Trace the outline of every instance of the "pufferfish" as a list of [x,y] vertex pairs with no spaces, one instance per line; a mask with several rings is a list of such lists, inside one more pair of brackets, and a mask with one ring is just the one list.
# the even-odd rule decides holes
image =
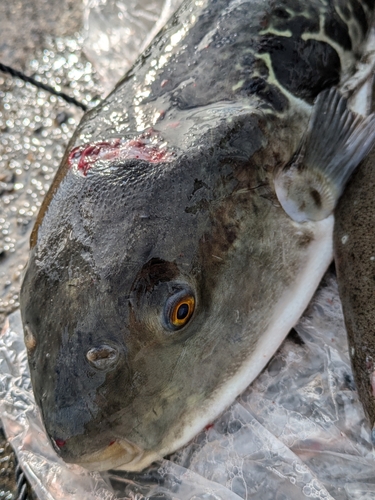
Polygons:
[[371,0],[277,0],[188,0],[182,6],[111,94],[98,106],[83,117],[42,206],[31,237],[31,252],[21,291],[21,308],[33,390],[48,434],[55,449],[64,460],[96,471],[118,467],[137,471],[185,444],[226,409],[261,371],[305,309],[332,258],[333,211],[351,173],[375,142],[375,116],[363,117],[354,113],[335,88],[354,74],[375,8]]

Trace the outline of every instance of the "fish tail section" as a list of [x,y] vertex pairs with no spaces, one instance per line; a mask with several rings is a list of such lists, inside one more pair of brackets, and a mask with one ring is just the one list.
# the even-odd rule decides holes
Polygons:
[[298,222],[322,220],[331,214],[350,176],[361,161],[368,154],[375,142],[375,115],[373,114],[365,118],[350,111],[347,106],[347,101],[334,88],[321,93],[315,102],[307,130],[303,137],[300,145],[292,159],[275,177],[275,189],[280,203],[288,215],[294,220]]

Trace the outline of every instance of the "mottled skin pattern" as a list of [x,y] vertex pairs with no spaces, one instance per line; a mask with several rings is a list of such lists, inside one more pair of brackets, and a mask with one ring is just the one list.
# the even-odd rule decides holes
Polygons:
[[[186,429],[198,415],[213,415],[211,407],[225,385],[252,356],[273,315],[275,303],[281,300],[305,267],[308,250],[314,244],[318,224],[291,222],[277,201],[273,184],[273,173],[290,159],[305,129],[314,98],[326,87],[334,86],[352,72],[366,34],[372,8],[372,1],[250,1],[199,0],[185,4],[104,103],[84,116],[43,205],[31,239],[32,250],[22,289],[22,307],[33,387],[47,429],[66,461],[87,463],[92,453],[104,462],[103,468],[124,462],[109,444],[126,440],[149,453],[151,458],[133,467],[140,467],[183,444]],[[168,331],[161,320],[166,300],[180,289],[191,289],[197,301],[193,319],[180,331]],[[72,148],[119,138],[128,155],[97,160],[84,176],[72,163]],[[87,361],[87,351],[103,344],[111,346],[118,355],[117,363],[99,371]],[[166,155],[154,162],[141,148],[147,140]],[[104,448],[113,461],[105,462]]]
[[375,423],[375,249],[375,240],[374,236],[375,224],[375,151],[374,149],[356,171],[346,191],[345,196],[338,205],[334,239],[335,258],[340,296],[342,301],[349,342],[351,359],[356,383],[361,401],[372,427]]

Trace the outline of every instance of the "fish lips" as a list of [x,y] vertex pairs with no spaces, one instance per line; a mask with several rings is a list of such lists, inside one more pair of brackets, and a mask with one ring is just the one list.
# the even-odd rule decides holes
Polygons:
[[90,471],[104,471],[124,465],[127,470],[139,470],[143,466],[138,464],[142,462],[145,455],[145,451],[134,443],[123,439],[110,442],[107,446],[95,452],[82,455],[78,458],[70,453],[66,453],[63,446],[57,444],[55,440],[51,439],[54,448],[65,462],[79,465]]

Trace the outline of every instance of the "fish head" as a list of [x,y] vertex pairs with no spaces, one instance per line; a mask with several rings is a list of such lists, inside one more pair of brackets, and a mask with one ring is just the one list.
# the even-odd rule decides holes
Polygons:
[[[77,168],[75,148],[65,159],[65,171],[37,224],[37,237],[32,249],[22,288],[22,311],[33,389],[48,434],[56,450],[66,461],[83,464],[89,468],[109,468],[125,462],[134,467],[143,456],[161,457],[172,441],[180,440],[181,428],[188,425],[192,408],[201,406],[211,393],[217,377],[224,367],[216,355],[215,370],[207,361],[213,348],[228,331],[228,322],[232,324],[235,312],[222,307],[223,296],[231,301],[238,292],[233,279],[225,283],[217,279],[221,267],[227,265],[225,256],[235,241],[238,228],[232,220],[235,208],[232,202],[227,206],[216,199],[230,197],[238,182],[230,177],[231,168],[222,161],[220,153],[199,149],[188,155],[172,155],[155,163],[148,158],[125,158],[123,145],[121,157],[97,158],[94,166]],[[204,175],[213,160],[220,164],[214,187]],[[120,144],[113,140],[106,149],[116,150]],[[237,335],[231,325],[231,335]],[[185,425],[177,426],[185,418]]]
[[[246,116],[240,126],[236,123],[211,131],[196,148],[182,154],[160,155],[161,161],[112,154],[99,158],[89,167],[76,168],[79,155],[70,153],[63,176],[58,176],[37,223],[30,259],[21,290],[22,313],[33,389],[48,434],[56,450],[66,461],[80,464],[94,471],[121,466],[128,470],[140,470],[155,460],[179,448],[221,413],[262,369],[303,310],[330,258],[330,222],[319,237],[319,223],[295,224],[277,203],[270,170],[264,167],[275,156],[267,145],[258,116]],[[311,272],[309,260],[321,257],[316,245],[322,243],[328,250],[320,273],[315,273],[308,290],[300,293],[298,275]],[[298,303],[291,313],[290,304],[297,298]]]

